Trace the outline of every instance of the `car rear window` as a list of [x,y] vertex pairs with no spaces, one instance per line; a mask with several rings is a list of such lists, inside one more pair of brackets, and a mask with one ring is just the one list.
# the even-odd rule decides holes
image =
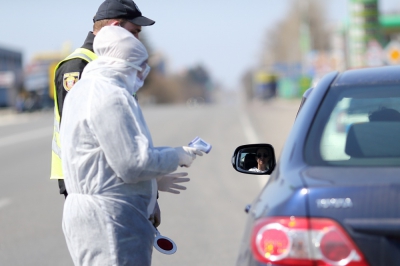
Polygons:
[[343,86],[331,87],[318,111],[307,137],[305,148],[305,156],[307,163],[312,165],[363,166],[400,166],[400,85],[374,85],[372,86],[355,87]]

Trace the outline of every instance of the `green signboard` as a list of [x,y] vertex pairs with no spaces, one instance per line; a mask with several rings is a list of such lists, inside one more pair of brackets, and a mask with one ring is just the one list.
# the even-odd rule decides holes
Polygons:
[[366,60],[365,56],[367,48],[367,44],[374,39],[380,43],[382,42],[382,36],[379,21],[378,0],[350,0],[350,21],[349,36],[350,58],[350,67],[362,67],[366,65]]

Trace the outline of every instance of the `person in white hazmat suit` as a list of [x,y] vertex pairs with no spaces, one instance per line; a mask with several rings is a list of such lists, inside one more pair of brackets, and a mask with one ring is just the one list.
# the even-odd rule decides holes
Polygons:
[[153,147],[150,133],[136,99],[132,96],[142,85],[149,71],[147,63],[148,55],[143,44],[124,28],[116,26],[106,26],[99,31],[94,41],[94,51],[99,57],[87,65],[80,80],[67,95],[63,111],[63,120],[60,135],[62,151],[62,164],[65,175],[65,184],[69,194],[64,205],[62,226],[70,254],[75,265],[134,265],[143,266],[150,265],[156,228],[148,221],[156,203],[157,187],[157,179],[165,190],[166,183],[173,187],[174,171],[180,166],[189,167],[197,155],[202,155],[202,151],[189,147]]

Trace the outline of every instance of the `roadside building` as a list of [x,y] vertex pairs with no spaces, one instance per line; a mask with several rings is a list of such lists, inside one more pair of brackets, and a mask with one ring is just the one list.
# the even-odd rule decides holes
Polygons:
[[21,89],[22,85],[22,68],[23,70],[22,62],[23,57],[21,52],[15,51],[4,47],[0,47],[0,107],[16,107],[18,93]]
[[54,106],[53,96],[54,82],[54,69],[58,62],[64,58],[72,51],[69,43],[65,43],[63,47],[60,51],[47,51],[36,53],[24,68],[24,88],[27,95],[24,101],[24,111],[34,111],[40,109],[50,108]]
[[400,46],[399,42],[400,32],[400,14],[396,13],[386,14],[379,13],[379,0],[350,0],[350,18],[346,33],[347,41],[347,63],[349,68],[371,67],[375,66],[400,64]]

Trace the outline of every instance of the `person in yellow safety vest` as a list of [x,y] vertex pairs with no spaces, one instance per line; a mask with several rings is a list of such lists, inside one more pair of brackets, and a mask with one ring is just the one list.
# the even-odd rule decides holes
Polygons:
[[[93,43],[95,36],[101,28],[107,25],[116,26],[121,26],[133,34],[138,39],[142,26],[148,26],[153,25],[155,21],[143,16],[137,5],[131,0],[105,0],[99,7],[93,19],[93,32],[89,32],[83,45],[57,64],[55,69],[54,104],[55,102],[54,117],[54,129],[52,145],[51,179],[58,180],[59,192],[67,197],[68,193],[65,186],[61,163],[61,150],[59,136],[60,127],[62,123],[62,111],[65,98],[68,92],[81,77],[83,70],[87,64],[97,57],[93,51]],[[158,224],[160,219],[158,209],[158,216],[154,218]]]

